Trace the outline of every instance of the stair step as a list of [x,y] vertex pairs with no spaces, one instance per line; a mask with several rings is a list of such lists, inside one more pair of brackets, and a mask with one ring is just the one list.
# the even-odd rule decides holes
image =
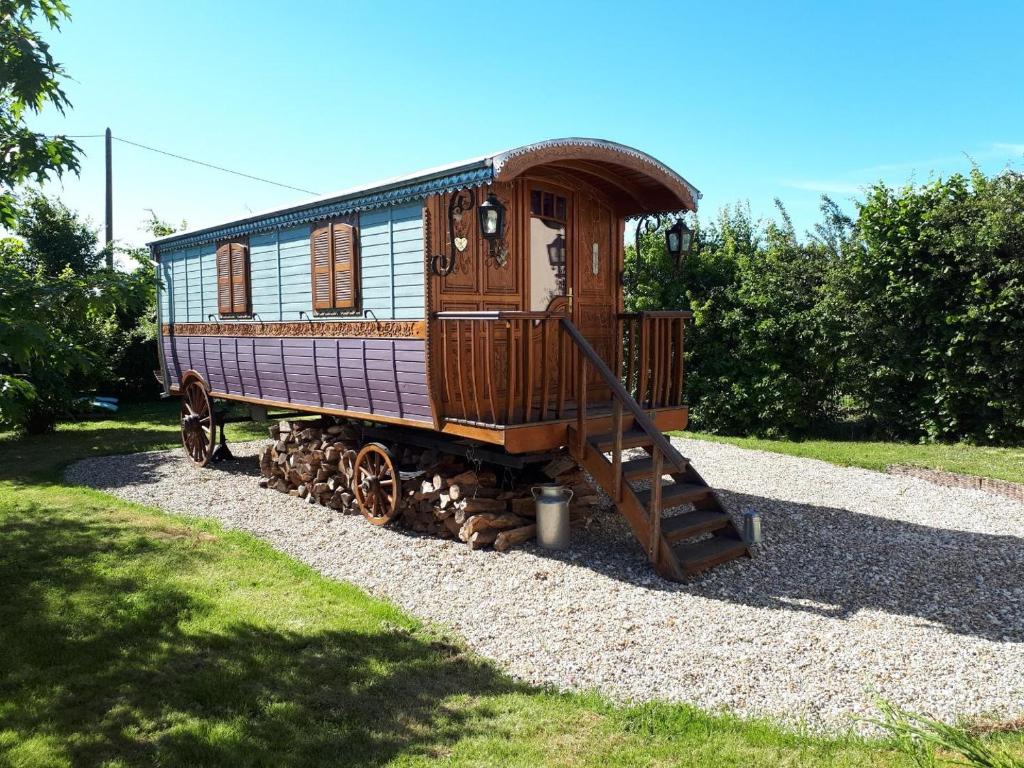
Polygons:
[[747,546],[741,539],[723,536],[714,536],[693,544],[679,544],[673,550],[681,567],[691,575],[708,569],[717,565],[747,554]]
[[[623,431],[622,442],[622,448],[628,448],[641,447],[653,445],[653,441],[649,435],[642,430],[634,430]],[[600,453],[605,453],[612,450],[614,446],[614,436],[612,433],[596,434],[588,438],[588,442],[596,448]]]
[[[653,471],[653,457],[648,455],[643,457],[629,460],[622,463],[622,475],[624,480],[645,479],[649,479]],[[676,467],[666,461],[663,464],[664,474],[671,474],[685,471],[685,467]]]
[[[686,483],[675,483],[661,486],[662,509],[667,509],[702,499],[711,494],[711,490],[708,486]],[[649,508],[653,492],[652,487],[635,492],[638,499],[645,507]]]
[[661,519],[661,532],[663,537],[672,544],[697,535],[714,531],[726,527],[730,521],[729,515],[725,512],[710,510],[696,510],[686,513]]

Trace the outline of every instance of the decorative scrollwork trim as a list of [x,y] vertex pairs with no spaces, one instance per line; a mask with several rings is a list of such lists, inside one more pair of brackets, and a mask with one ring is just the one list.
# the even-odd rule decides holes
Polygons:
[[282,322],[180,323],[162,325],[161,332],[163,336],[207,336],[288,338],[365,338],[388,339],[425,339],[425,321],[391,320],[374,321],[352,320],[328,322]]

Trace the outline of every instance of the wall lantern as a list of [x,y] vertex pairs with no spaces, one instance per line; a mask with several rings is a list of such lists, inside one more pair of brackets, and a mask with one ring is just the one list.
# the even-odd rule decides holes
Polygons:
[[667,229],[665,234],[667,250],[670,257],[674,259],[677,265],[679,265],[683,257],[689,254],[692,245],[693,233],[680,217],[672,226]]
[[490,193],[485,201],[478,206],[478,213],[481,236],[489,242],[490,255],[495,256],[497,241],[504,236],[506,211],[504,206],[493,193]]

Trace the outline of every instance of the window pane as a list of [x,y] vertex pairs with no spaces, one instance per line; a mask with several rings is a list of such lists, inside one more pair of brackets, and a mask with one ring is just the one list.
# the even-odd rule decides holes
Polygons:
[[566,245],[565,228],[562,223],[549,219],[530,217],[530,311],[545,311],[553,299],[566,294]]
[[555,201],[555,212],[554,214],[555,218],[562,221],[566,221],[566,199],[561,196],[556,196]]
[[531,213],[539,216],[542,212],[541,205],[541,193],[538,189],[531,191]]
[[554,195],[550,193],[543,193],[543,215],[547,217],[554,217]]

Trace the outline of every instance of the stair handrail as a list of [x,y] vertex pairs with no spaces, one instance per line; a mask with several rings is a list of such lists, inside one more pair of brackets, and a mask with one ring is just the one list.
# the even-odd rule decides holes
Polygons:
[[561,322],[563,328],[589,363],[593,366],[613,394],[632,415],[635,423],[650,437],[655,447],[677,467],[681,468],[685,466],[686,460],[657,427],[636,401],[626,390],[619,378],[613,373],[572,321],[566,317],[562,317]]

